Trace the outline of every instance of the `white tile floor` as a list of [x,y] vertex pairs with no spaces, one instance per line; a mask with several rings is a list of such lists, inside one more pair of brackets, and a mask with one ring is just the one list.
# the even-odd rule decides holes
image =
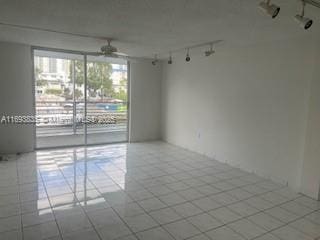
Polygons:
[[0,240],[36,240],[40,239],[63,240],[178,240],[182,239],[199,240],[241,240],[246,239],[269,240],[287,240],[320,239],[320,203],[311,199],[295,193],[286,187],[254,175],[171,145],[159,142],[125,144],[42,151],[21,155],[19,159],[0,163]]

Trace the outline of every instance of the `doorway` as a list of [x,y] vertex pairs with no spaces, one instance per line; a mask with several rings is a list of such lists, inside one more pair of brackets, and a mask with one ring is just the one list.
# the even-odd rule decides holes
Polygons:
[[125,142],[128,141],[128,62],[122,59],[107,58],[102,56],[97,57],[80,53],[38,49],[34,49],[34,74],[36,127],[36,148],[46,148],[72,146]]

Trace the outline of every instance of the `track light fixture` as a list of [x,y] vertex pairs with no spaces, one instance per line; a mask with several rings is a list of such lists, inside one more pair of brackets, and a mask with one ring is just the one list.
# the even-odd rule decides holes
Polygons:
[[302,11],[300,16],[299,14],[294,17],[294,18],[302,28],[306,30],[310,28],[312,26],[313,22],[314,21],[309,18],[305,17],[304,18],[305,11],[305,7],[306,3],[304,0],[300,1],[302,2]]
[[210,49],[206,51],[205,50],[205,55],[206,57],[210,56],[216,52],[213,50],[213,44],[210,44]]
[[264,12],[269,15],[273,18],[277,17],[277,15],[278,15],[280,11],[280,7],[274,4],[271,4],[270,1],[272,0],[268,0],[261,2],[259,5],[260,9]]
[[204,52],[205,56],[210,56],[215,53],[214,46],[215,48],[216,44],[223,42],[223,40],[215,40],[217,41],[206,42],[194,45],[186,46],[182,47],[184,48],[172,49],[166,53],[159,53],[155,54],[151,62],[153,66],[157,65],[158,61],[159,63],[160,61],[158,58],[159,54],[161,60],[163,59],[162,56],[167,55],[168,57],[167,62],[169,65],[173,64],[173,55],[176,53],[185,52],[186,50],[186,55],[185,60],[186,62],[190,62],[191,61],[190,52],[191,49],[198,49],[202,48],[209,46],[208,50]]
[[172,59],[172,55],[170,51],[170,53],[168,63],[169,64],[171,65],[173,63]]
[[158,60],[158,59],[156,54],[153,61],[152,60],[152,65],[156,66],[155,65],[157,64]]
[[186,60],[185,58],[186,62],[190,62],[191,59],[189,53],[189,48],[187,49]]

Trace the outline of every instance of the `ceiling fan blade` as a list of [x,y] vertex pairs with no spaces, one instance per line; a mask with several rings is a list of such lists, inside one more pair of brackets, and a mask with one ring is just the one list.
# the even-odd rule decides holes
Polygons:
[[114,52],[113,54],[120,56],[128,57],[128,55],[124,53],[120,52]]

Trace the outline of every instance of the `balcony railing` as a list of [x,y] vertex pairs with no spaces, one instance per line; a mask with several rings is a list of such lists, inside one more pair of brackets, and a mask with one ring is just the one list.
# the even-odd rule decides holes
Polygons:
[[87,103],[86,118],[85,115],[85,105],[83,101],[71,102],[73,101],[36,101],[37,131],[37,137],[46,136],[66,135],[79,134],[84,134],[84,124],[87,124],[87,133],[90,134],[105,132],[123,131],[127,131],[127,102],[114,103],[116,102],[88,101]]

